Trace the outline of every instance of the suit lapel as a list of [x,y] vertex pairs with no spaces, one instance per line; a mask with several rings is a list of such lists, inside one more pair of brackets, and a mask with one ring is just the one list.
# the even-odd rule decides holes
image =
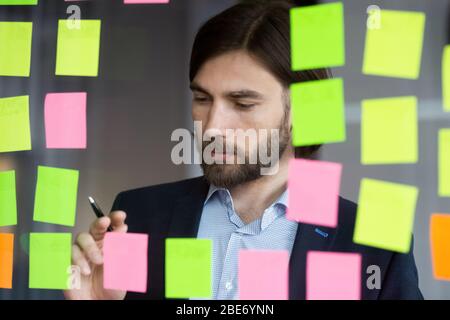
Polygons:
[[313,225],[299,223],[289,263],[289,300],[302,300],[306,299],[306,264],[307,252],[312,250],[317,251],[325,251],[329,250],[336,234],[336,229],[315,226]]
[[195,238],[197,235],[203,209],[203,205],[209,188],[208,184],[203,177],[199,177],[192,185],[189,192],[175,200],[176,202],[172,208],[171,219],[168,232],[168,237],[175,238]]

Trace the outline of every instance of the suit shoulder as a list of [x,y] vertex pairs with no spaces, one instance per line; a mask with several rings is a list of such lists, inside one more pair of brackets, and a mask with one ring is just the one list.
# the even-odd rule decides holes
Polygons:
[[162,195],[163,197],[181,195],[186,193],[194,188],[197,188],[201,186],[206,183],[206,182],[203,176],[171,182],[163,183],[155,185],[142,187],[123,191],[118,194],[117,198],[123,200],[145,197],[158,197]]

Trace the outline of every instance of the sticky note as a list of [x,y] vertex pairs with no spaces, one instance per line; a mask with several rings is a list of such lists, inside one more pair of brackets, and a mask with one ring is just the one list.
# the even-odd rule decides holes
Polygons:
[[299,222],[335,228],[338,222],[338,214],[339,194],[342,168],[342,164],[322,161],[299,159],[293,159],[289,161],[288,192],[288,201],[287,218]]
[[84,92],[74,93],[53,93],[47,94],[45,101],[45,121],[46,143],[47,148],[74,149],[85,149],[87,144],[86,131],[86,114],[87,94]]
[[285,250],[240,250],[239,255],[238,284],[239,300],[287,300],[289,297],[288,283],[289,273],[289,253]]
[[438,164],[438,192],[440,197],[450,197],[450,129],[439,129]]
[[29,96],[17,96],[19,97],[0,98],[0,152],[10,152],[31,150],[30,118],[29,113]]
[[0,233],[0,288],[7,289],[12,289],[13,269],[14,243],[14,234],[4,233]]
[[37,181],[34,208],[34,221],[49,223],[73,227],[75,223],[78,183],[79,173],[77,170],[39,166],[38,165]]
[[379,164],[417,163],[418,159],[418,121],[417,98],[410,95],[410,97],[400,97],[362,100],[362,107],[361,134],[361,162],[366,165]]
[[361,269],[362,259],[360,254],[354,253],[324,252],[316,251],[310,251],[307,253],[306,280],[306,300],[361,300]]
[[408,253],[410,249],[414,219],[418,194],[418,187],[395,183],[365,178],[361,182],[353,241],[358,244],[404,253]]
[[162,4],[169,3],[169,0],[124,0],[124,4]]
[[29,288],[42,289],[68,289],[69,287],[71,260],[71,253],[72,237],[70,233],[30,233],[29,272]]
[[0,22],[0,76],[30,77],[31,54],[32,42],[32,22]]
[[0,5],[36,5],[38,4],[38,0],[0,0]]
[[59,20],[58,27],[57,49],[56,66],[56,75],[65,76],[87,76],[94,77],[98,76],[99,58],[100,42],[101,24],[101,20],[80,20],[76,21],[66,20]]
[[340,1],[332,3],[322,4],[302,7],[297,7],[290,10],[290,26],[291,48],[291,61],[293,70],[300,70],[330,67],[343,66],[345,62],[344,26],[343,5]]
[[293,146],[305,146],[326,143],[340,142],[345,141],[346,137],[343,80],[339,78],[332,79],[295,83],[290,86],[292,125],[292,134]]
[[396,11],[391,10],[380,10],[380,18],[379,25],[367,29],[363,62],[363,68],[362,72],[367,75],[371,75],[402,78],[409,79],[415,79],[419,78],[426,16],[421,12]]
[[450,281],[450,214],[432,214],[430,221],[430,235],[431,253],[433,269],[433,274],[436,279]]
[[147,234],[120,233],[108,232],[105,236],[103,245],[104,265],[103,281],[105,289],[120,290],[145,293],[147,290],[148,236]]
[[17,207],[16,192],[15,171],[4,171],[0,173],[0,227],[16,225],[17,223]]
[[442,60],[442,85],[443,103],[444,111],[450,112],[450,45],[448,45],[444,47]]
[[210,298],[212,294],[212,288],[211,279],[212,273],[211,269],[212,249],[212,241],[208,239],[168,238],[166,241],[166,262],[165,266],[166,288],[166,298]]

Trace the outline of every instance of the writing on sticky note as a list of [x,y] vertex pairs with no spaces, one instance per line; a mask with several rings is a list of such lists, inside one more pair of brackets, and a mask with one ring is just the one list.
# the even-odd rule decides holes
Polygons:
[[418,160],[418,122],[417,97],[409,96],[411,97],[400,97],[362,100],[362,107],[361,136],[361,162],[366,165],[377,164],[387,164],[416,163]]
[[353,241],[358,244],[404,253],[408,253],[410,249],[414,219],[418,194],[418,187],[365,178],[361,180],[359,199]]
[[292,140],[293,146],[306,146],[326,143],[341,142],[346,139],[344,100],[344,91],[342,78],[330,79],[297,83],[290,85],[292,125]]
[[105,235],[103,248],[104,262],[104,268],[103,281],[105,289],[120,290],[145,293],[147,290],[148,234],[121,233],[109,232]]
[[431,253],[434,277],[439,280],[443,280],[450,281],[450,214],[432,214],[430,221],[430,231]]
[[240,300],[287,300],[289,293],[288,288],[289,266],[289,253],[285,250],[240,250],[239,255],[238,284]]
[[336,228],[338,221],[338,210],[339,194],[342,168],[342,164],[329,162],[300,159],[293,159],[289,161],[288,192],[288,201],[287,218],[299,222]]
[[0,5],[36,5],[38,4],[38,0],[0,0]]
[[76,170],[69,169],[38,166],[37,181],[34,208],[34,221],[49,223],[73,227],[75,223],[77,197],[79,172]]
[[210,298],[212,294],[211,273],[212,241],[208,239],[168,238],[166,241],[166,253],[165,276],[166,277],[165,290],[167,298]]
[[87,94],[83,92],[78,93],[55,93],[47,94],[45,101],[45,122],[46,142],[47,148],[76,149],[85,149],[87,144],[86,140],[86,110]]
[[290,10],[291,61],[293,70],[300,70],[322,68],[326,67],[341,66],[345,64],[344,28],[343,8],[343,4],[340,2],[330,3],[294,8]]
[[441,129],[439,132],[439,140],[438,153],[439,151],[438,160],[438,190],[439,196],[444,197],[450,197],[450,129]]
[[450,112],[450,45],[448,45],[444,47],[442,60],[442,89],[443,101],[444,111],[446,111]]
[[14,238],[14,234],[4,233],[0,233],[0,288],[7,289],[11,289],[12,287],[13,272]]
[[30,77],[31,54],[32,40],[32,22],[0,22],[0,76]]
[[31,150],[31,137],[30,128],[29,105],[29,96],[17,96],[19,97],[0,98],[0,152],[10,152]]
[[71,255],[72,237],[70,233],[30,233],[29,260],[29,288],[42,289],[69,289],[69,281],[71,262]]
[[0,227],[5,226],[11,226],[17,224],[17,207],[16,192],[15,171],[5,171],[0,173]]
[[306,300],[361,300],[361,270],[362,258],[360,254],[354,253],[324,252],[316,251],[309,251],[307,254],[306,279]]
[[87,76],[94,77],[98,76],[99,58],[100,42],[101,24],[101,20],[79,20],[75,21],[65,20],[59,20],[58,27],[57,47],[56,68],[56,75],[65,76]]
[[363,66],[363,73],[369,75],[416,79],[419,77],[425,24],[426,17],[424,13],[418,12],[399,11],[389,10],[380,10],[380,23],[378,27],[367,28]]

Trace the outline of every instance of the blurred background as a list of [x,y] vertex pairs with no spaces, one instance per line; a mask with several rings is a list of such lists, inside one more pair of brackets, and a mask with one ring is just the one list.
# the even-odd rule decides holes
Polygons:
[[[0,77],[0,97],[30,95],[32,151],[0,154],[0,170],[16,170],[18,213],[18,226],[0,228],[0,232],[14,232],[16,236],[15,246],[13,290],[0,289],[0,299],[63,299],[61,291],[28,289],[28,233],[33,232],[73,232],[74,236],[80,231],[87,229],[94,216],[87,202],[88,195],[94,196],[105,211],[109,210],[117,193],[123,190],[201,175],[200,167],[193,165],[174,165],[170,157],[172,147],[177,143],[170,140],[171,132],[178,128],[192,128],[188,68],[191,45],[198,27],[211,16],[238,2],[234,0],[170,0],[170,4],[158,5],[124,5],[122,0],[98,0],[79,2],[65,2],[61,0],[41,0],[38,6],[0,6],[0,21],[30,21],[34,22],[31,73],[30,78]],[[449,42],[450,34],[449,22],[450,0],[344,0],[346,31],[346,67],[332,69],[335,76],[343,77],[345,81],[347,124],[347,142],[327,145],[321,150],[320,159],[344,163],[342,196],[357,202],[360,178],[367,177],[414,185],[421,188],[415,221],[415,255],[420,277],[420,287],[426,299],[450,299],[450,282],[433,280],[429,243],[429,217],[432,212],[450,213],[450,198],[439,198],[437,194],[437,134],[439,129],[450,125],[450,113],[442,112],[441,85],[441,59],[443,47]],[[382,9],[421,11],[427,14],[421,73],[418,81],[365,76],[361,73],[368,5],[377,5]],[[419,98],[420,135],[419,163],[412,165],[361,166],[360,161],[360,101],[365,98],[384,97],[414,95]],[[55,76],[57,21],[68,17],[66,10],[71,3],[81,7],[82,19],[102,19],[99,77],[94,78]],[[71,229],[32,221],[37,165],[77,169],[80,173],[76,227]],[[48,92],[80,92],[88,92],[88,148],[84,150],[51,150],[45,148],[44,115],[44,98]],[[298,0],[299,6],[321,2]]]

